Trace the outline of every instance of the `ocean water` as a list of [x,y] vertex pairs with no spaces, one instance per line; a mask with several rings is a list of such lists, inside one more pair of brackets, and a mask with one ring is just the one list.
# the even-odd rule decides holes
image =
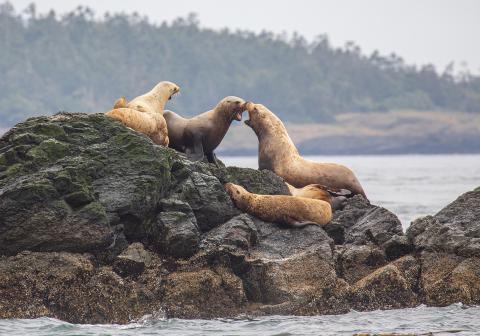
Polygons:
[[[362,184],[371,202],[389,209],[397,215],[406,229],[415,218],[436,213],[463,193],[480,186],[480,155],[396,155],[374,156],[306,156],[306,158],[320,162],[332,162],[344,164],[353,170]],[[226,165],[254,168],[258,168],[257,157],[251,156],[247,157],[220,157]]]
[[[439,308],[420,306],[416,308],[386,311],[358,312],[352,311],[345,315],[308,317],[278,316],[229,320],[222,319],[212,320],[183,320],[146,317],[138,321],[125,325],[86,325],[72,324],[49,318],[0,320],[0,335],[66,336],[97,335],[281,335],[353,335],[357,333],[390,333],[424,335],[480,335],[480,307],[469,307],[459,304]],[[386,207],[397,214],[406,228],[414,218],[428,214],[434,214],[461,194],[480,186],[480,155],[399,155],[397,156],[339,156],[309,157],[315,161],[336,162],[345,164],[355,171],[372,203]],[[225,164],[246,167],[257,168],[257,157],[221,157]]]
[[147,317],[138,322],[134,322],[126,325],[86,325],[72,324],[49,318],[0,320],[0,335],[18,336],[22,335],[41,336],[51,336],[124,335],[128,336],[161,335],[175,336],[180,335],[250,335],[260,336],[273,335],[279,336],[298,335],[353,335],[359,333],[379,334],[392,333],[407,335],[480,335],[480,307],[466,307],[460,304],[455,304],[447,307],[435,308],[420,306],[415,308],[385,311],[360,312],[352,311],[346,314],[335,316],[331,315],[310,317],[274,316],[269,317],[232,320],[221,319],[204,320],[153,319]]

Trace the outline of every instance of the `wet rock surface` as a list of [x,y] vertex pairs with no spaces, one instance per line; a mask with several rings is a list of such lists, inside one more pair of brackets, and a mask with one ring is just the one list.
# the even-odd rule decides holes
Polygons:
[[13,128],[0,139],[0,318],[28,318],[50,316],[77,323],[125,323],[147,314],[164,314],[169,317],[192,318],[234,317],[240,315],[291,314],[306,315],[343,313],[351,309],[364,310],[410,307],[423,303],[442,306],[457,302],[480,304],[480,190],[471,191],[461,196],[437,214],[416,220],[404,235],[398,217],[388,210],[371,204],[360,196],[350,198],[325,227],[290,228],[262,221],[239,211],[222,188],[226,182],[238,183],[250,191],[263,194],[288,194],[287,189],[281,178],[270,172],[189,161],[173,150],[155,145],[147,138],[100,114],[61,113],[51,117],[31,118]]

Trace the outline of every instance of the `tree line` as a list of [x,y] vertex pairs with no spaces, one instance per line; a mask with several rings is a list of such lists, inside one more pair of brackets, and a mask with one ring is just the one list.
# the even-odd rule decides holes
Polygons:
[[348,112],[385,111],[395,109],[440,110],[480,112],[480,77],[465,73],[461,76],[455,76],[450,67],[441,73],[430,65],[418,67],[406,64],[398,55],[365,54],[352,42],[339,49],[332,46],[327,36],[323,35],[311,42],[296,34],[289,38],[268,32],[256,33],[247,31],[213,30],[200,27],[197,17],[193,15],[167,23],[155,24],[137,14],[107,14],[101,19],[95,19],[92,9],[80,7],[69,13],[59,16],[53,11],[38,15],[33,4],[22,12],[17,12],[9,2],[0,5],[0,126],[9,126],[30,116],[55,113],[60,110],[94,112],[108,110],[119,96],[125,95],[129,99],[147,91],[160,80],[169,80],[181,85],[182,95],[167,107],[188,116],[207,110],[224,96],[234,95],[267,105],[284,120],[292,122],[328,122],[338,113]]

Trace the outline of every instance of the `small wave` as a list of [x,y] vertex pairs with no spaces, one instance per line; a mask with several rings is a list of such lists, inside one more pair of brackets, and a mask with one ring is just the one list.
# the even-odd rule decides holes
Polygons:
[[447,307],[434,308],[423,305],[413,308],[394,310],[380,310],[368,312],[351,311],[343,315],[329,315],[309,317],[289,316],[274,316],[251,318],[244,316],[234,319],[194,320],[166,319],[162,312],[157,312],[125,325],[111,324],[92,325],[88,324],[73,324],[51,318],[25,319],[14,319],[0,320],[0,334],[15,336],[25,335],[40,336],[70,336],[125,335],[129,336],[154,335],[254,335],[258,336],[269,335],[283,336],[292,335],[352,335],[358,333],[396,333],[426,335],[444,335],[448,334],[463,335],[477,335],[480,328],[480,307],[460,304],[454,304]]

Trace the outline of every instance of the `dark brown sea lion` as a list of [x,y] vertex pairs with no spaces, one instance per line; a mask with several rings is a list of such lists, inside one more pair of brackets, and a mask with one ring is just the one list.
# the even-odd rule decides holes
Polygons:
[[126,126],[146,135],[151,138],[154,143],[161,145],[168,146],[169,140],[167,126],[163,114],[164,108],[167,101],[180,90],[179,86],[171,82],[164,81],[157,84],[152,90],[145,94],[137,97],[128,103],[124,97],[117,100],[114,105],[114,109],[106,113],[106,115],[120,121]]
[[309,224],[326,225],[332,219],[332,211],[329,203],[321,200],[301,197],[281,195],[262,195],[250,193],[242,187],[228,182],[225,186],[227,192],[236,206],[241,210],[265,221],[279,223],[297,227],[302,227]]
[[353,194],[360,194],[366,197],[364,190],[353,172],[348,168],[342,165],[334,163],[320,163],[307,160],[301,157],[299,153],[288,134],[286,129],[281,120],[273,113],[263,105],[249,102],[246,107],[249,114],[249,120],[244,122],[255,131],[259,141],[259,169],[267,169],[272,171],[297,188],[301,188],[311,184],[318,184],[335,189],[345,189],[350,190]]
[[171,111],[165,111],[164,116],[167,124],[170,141],[170,147],[187,154],[188,158],[193,161],[197,161],[201,160],[206,156],[208,161],[216,164],[216,158],[213,152],[221,142],[234,119],[240,121],[242,117],[242,113],[245,109],[246,102],[242,99],[234,96],[229,96],[221,100],[212,110],[208,111],[189,119],[182,117]]

